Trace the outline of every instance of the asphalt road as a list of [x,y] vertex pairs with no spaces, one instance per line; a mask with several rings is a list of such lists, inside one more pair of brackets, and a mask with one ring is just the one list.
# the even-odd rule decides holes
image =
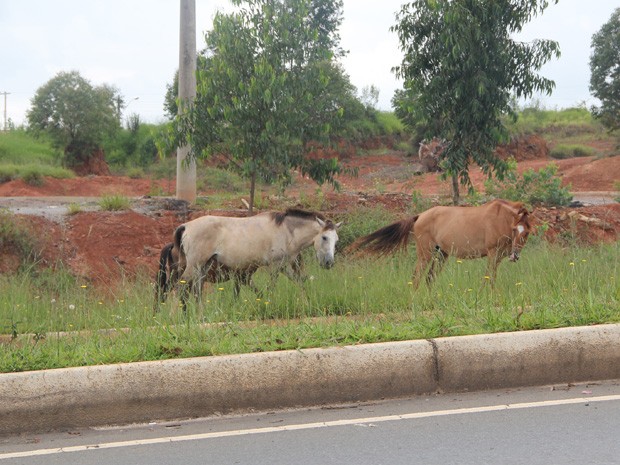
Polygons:
[[105,429],[79,429],[58,433],[0,438],[0,465],[69,464],[91,465],[98,464],[249,464],[253,465],[302,464],[468,464],[620,464],[620,381],[603,383],[426,396],[354,406],[275,412],[240,416],[218,417],[189,421]]

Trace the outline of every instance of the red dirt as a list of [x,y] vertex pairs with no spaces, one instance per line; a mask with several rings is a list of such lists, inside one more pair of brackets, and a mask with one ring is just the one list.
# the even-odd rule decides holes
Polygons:
[[[37,233],[42,251],[42,264],[49,267],[60,260],[74,273],[87,281],[109,284],[145,271],[154,276],[161,247],[170,240],[175,226],[184,221],[185,217],[172,211],[157,210],[149,214],[128,211],[119,213],[105,212],[84,212],[66,217],[59,223],[38,216],[17,215],[20,221]],[[449,181],[440,181],[436,172],[418,176],[403,176],[403,172],[415,159],[394,151],[380,155],[361,155],[346,157],[343,161],[346,166],[359,169],[359,177],[345,176],[338,178],[344,192],[337,193],[324,189],[327,208],[333,212],[346,212],[360,205],[380,205],[400,215],[405,213],[411,205],[411,193],[414,189],[426,196],[450,195]],[[61,196],[94,197],[115,194],[131,197],[146,196],[154,192],[175,192],[174,181],[156,181],[114,176],[91,176],[64,180],[46,179],[41,187],[30,186],[19,180],[0,184],[0,197],[22,197]],[[534,213],[538,223],[548,225],[547,236],[550,240],[558,240],[568,233],[585,243],[617,241],[620,228],[620,204],[614,204],[567,209],[536,209]],[[548,159],[545,152],[533,155],[529,152],[520,154],[519,172],[530,168],[538,169],[550,163],[557,163],[564,184],[571,183],[573,192],[596,191],[615,191],[614,183],[620,181],[620,157],[596,159],[591,157],[562,160]],[[309,180],[298,179],[294,187],[288,190],[284,204],[291,205],[303,190],[306,195],[312,195],[318,187]],[[16,268],[19,262],[6,250],[0,250],[0,273]],[[481,186],[485,178],[479,170],[471,169],[471,178],[476,186]],[[283,208],[282,201],[271,208]],[[232,208],[241,208],[240,199]],[[240,214],[233,211],[218,214]],[[212,192],[206,191],[198,194],[207,195]]]

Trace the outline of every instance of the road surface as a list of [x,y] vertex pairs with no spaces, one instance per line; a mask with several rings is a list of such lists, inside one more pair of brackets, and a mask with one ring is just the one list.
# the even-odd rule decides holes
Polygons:
[[87,429],[48,434],[0,438],[0,465],[71,464],[89,465],[102,464],[246,464],[257,465],[296,464],[458,464],[620,464],[620,381],[590,384],[428,396],[353,406],[264,413],[157,424],[99,429]]

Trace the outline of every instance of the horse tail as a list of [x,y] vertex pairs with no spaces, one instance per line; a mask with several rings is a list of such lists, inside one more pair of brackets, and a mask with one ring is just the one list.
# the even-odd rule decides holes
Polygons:
[[161,291],[166,292],[168,287],[167,272],[167,267],[169,268],[172,263],[172,254],[171,252],[174,245],[173,243],[169,243],[165,246],[164,246],[160,254],[159,263],[159,268],[157,278],[158,289]]
[[157,312],[158,304],[165,300],[168,291],[169,283],[167,268],[171,269],[174,266],[172,254],[173,243],[169,243],[163,247],[160,253],[159,262],[159,266],[156,279],[155,288],[155,309]]
[[369,252],[384,255],[395,252],[397,250],[406,250],[410,233],[413,229],[419,215],[399,221],[384,227],[370,234],[357,239],[350,247],[354,250],[364,249]]
[[184,233],[185,229],[185,225],[181,225],[175,230],[173,240],[173,244],[180,253],[181,251],[181,245],[182,237]]

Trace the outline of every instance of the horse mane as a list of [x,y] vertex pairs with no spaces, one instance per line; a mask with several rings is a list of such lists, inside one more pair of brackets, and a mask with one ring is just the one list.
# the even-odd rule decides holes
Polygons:
[[528,227],[531,226],[529,217],[530,213],[525,206],[525,202],[515,201],[517,202],[500,199],[496,199],[492,202],[497,202],[499,205],[508,207],[518,217],[525,222]]
[[326,228],[331,225],[332,229],[334,226],[331,220],[325,220],[325,217],[321,213],[303,210],[296,208],[289,208],[282,212],[272,212],[271,216],[277,226],[281,225],[287,217],[295,218],[308,219],[313,219],[318,218],[326,222]]

